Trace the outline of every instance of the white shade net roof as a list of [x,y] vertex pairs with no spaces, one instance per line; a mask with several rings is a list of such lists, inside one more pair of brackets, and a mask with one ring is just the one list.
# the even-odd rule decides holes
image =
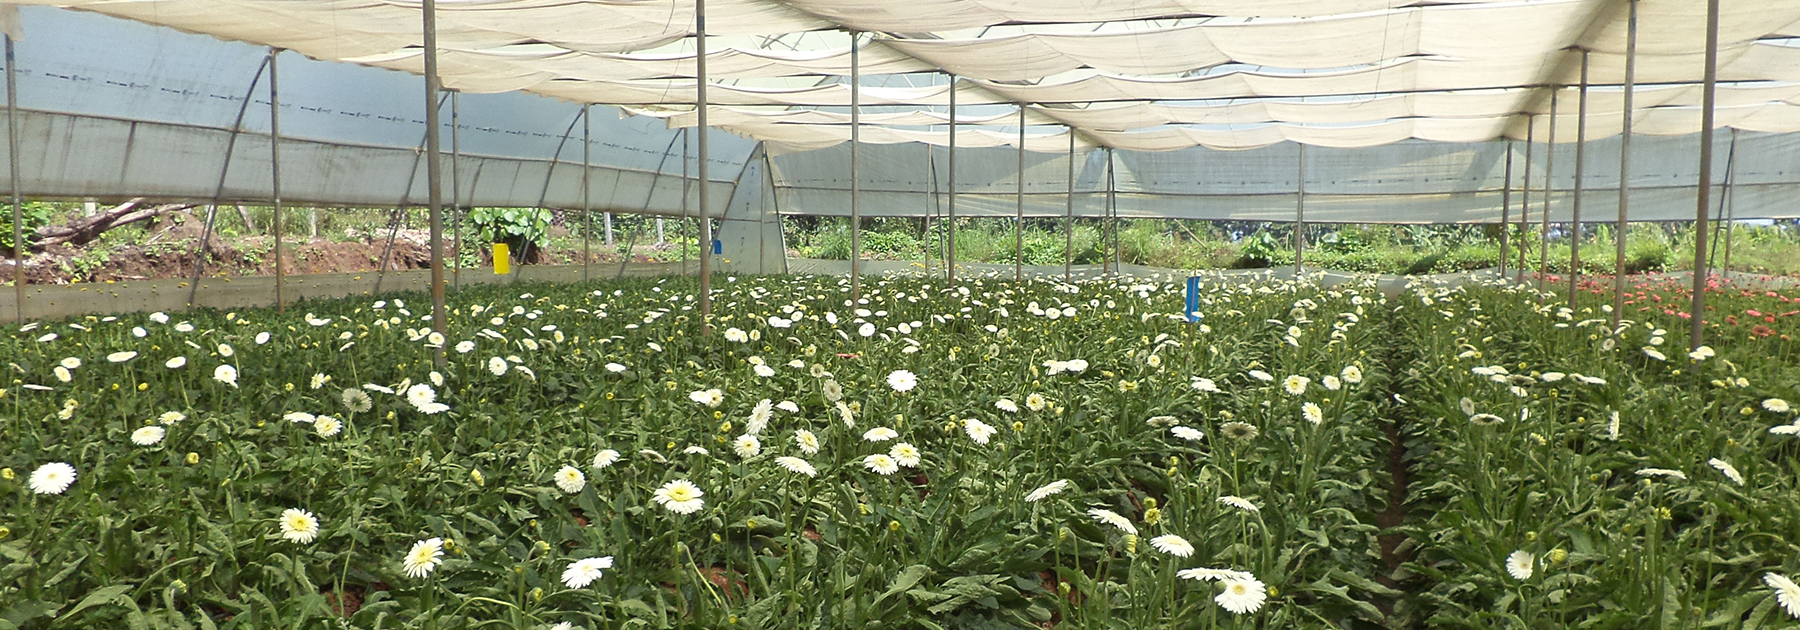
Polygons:
[[[953,88],[959,104],[1027,107],[1027,125],[1051,126],[1025,136],[1026,151],[1067,151],[1052,135],[1074,133],[1077,147],[1160,152],[1192,147],[1247,149],[1287,141],[1331,147],[1373,146],[1409,139],[1461,142],[1527,137],[1527,116],[1545,113],[1551,92],[1578,83],[1583,51],[1588,51],[1589,83],[1614,87],[1623,80],[1627,6],[1624,0],[1391,1],[1351,0],[713,0],[709,3],[708,102],[732,108],[717,126],[768,143],[772,152],[813,149],[847,141],[846,119],[794,116],[794,108],[841,108],[850,104],[851,45],[859,47],[861,74],[945,73],[956,79],[901,86],[878,78],[859,95],[862,104],[934,112],[948,106]],[[694,0],[445,0],[437,4],[443,86],[469,93],[525,91],[572,101],[679,111],[697,103]],[[420,4],[414,0],[30,0],[296,51],[314,58],[422,72]],[[1739,0],[1723,3],[1719,72],[1729,104],[1718,125],[1770,133],[1800,130],[1793,81],[1800,81],[1800,48],[1786,38],[1800,31],[1800,0]],[[1699,123],[1692,85],[1700,80],[1705,3],[1691,0],[1638,0],[1637,71],[1645,92],[1633,113],[1634,132],[1650,135],[1693,134]],[[900,116],[864,121],[867,142],[950,144],[942,121]],[[1590,105],[1591,138],[1616,133],[1623,125],[1615,93],[1613,107]],[[969,129],[958,145],[978,147],[1018,142],[1017,135]],[[1573,141],[1574,124],[1558,124],[1557,142]],[[692,124],[691,117],[674,116],[671,125]]]
[[[1654,154],[1639,159],[1648,182],[1692,189],[1692,135],[1699,130],[1705,3],[1694,0],[1637,0],[1634,111],[1622,107],[1629,0],[707,0],[706,76],[709,123],[763,146],[780,212],[834,215],[847,206],[847,173],[837,173],[852,132],[852,98],[862,105],[854,134],[861,144],[894,149],[867,154],[923,174],[869,182],[864,214],[919,215],[939,212],[949,183],[947,146],[972,152],[954,179],[993,195],[992,211],[1014,209],[998,196],[1016,187],[1012,151],[1031,152],[1026,178],[1029,216],[1063,215],[1068,161],[1077,161],[1077,196],[1111,187],[1126,215],[1277,219],[1291,215],[1299,182],[1258,173],[1292,171],[1299,157],[1289,143],[1315,146],[1305,189],[1321,198],[1311,215],[1325,220],[1488,221],[1499,219],[1499,189],[1510,186],[1498,156],[1513,154],[1522,171],[1524,142],[1557,144],[1577,140],[1583,69],[1587,80],[1585,137],[1603,148],[1629,124]],[[439,73],[444,87],[469,96],[524,92],[572,103],[617,106],[633,133],[646,134],[645,121],[671,131],[695,127],[699,84],[694,0],[438,0]],[[55,6],[300,53],[314,59],[421,74],[424,61],[419,0],[11,0],[0,4]],[[1716,126],[1749,133],[1744,155],[1786,162],[1786,135],[1800,130],[1800,0],[1725,0],[1721,17]],[[1747,194],[1741,216],[1792,216],[1776,199],[1800,185],[1797,165],[1769,169],[1767,208]],[[1222,174],[1181,188],[1147,174],[1187,168]],[[1421,173],[1455,173],[1456,177],[1418,178],[1397,188],[1387,180],[1402,155]],[[572,196],[550,165],[538,197],[567,205]],[[727,178],[751,160],[749,144],[724,150]],[[1671,193],[1664,213],[1646,201],[1642,218],[1689,217]],[[641,143],[667,157],[676,137],[657,133]],[[569,136],[574,121],[564,112],[540,134]],[[1394,210],[1398,196],[1450,206]],[[548,156],[552,163],[574,159],[564,143]],[[674,201],[644,202],[649,211],[673,212]],[[669,173],[666,160],[627,168]],[[1331,215],[1331,195],[1357,200]],[[1590,191],[1618,185],[1608,181],[1584,181]],[[1415,151],[1413,144],[1439,144],[1443,150]],[[1208,209],[1195,199],[1229,201]],[[1094,148],[1117,156],[1096,162]]]

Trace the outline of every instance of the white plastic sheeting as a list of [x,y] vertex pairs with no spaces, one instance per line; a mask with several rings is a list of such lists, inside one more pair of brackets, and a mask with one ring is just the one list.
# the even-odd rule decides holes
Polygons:
[[[1624,2],[1609,0],[1472,0],[1461,2],[1318,0],[711,0],[709,33],[731,41],[708,55],[713,105],[767,109],[768,121],[725,123],[727,130],[772,144],[775,152],[809,150],[845,141],[844,130],[788,121],[788,108],[848,105],[849,38],[818,38],[805,49],[793,43],[795,34],[847,31],[878,33],[861,47],[863,75],[941,71],[966,78],[953,84],[868,86],[861,96],[865,106],[944,107],[954,84],[960,105],[1015,103],[1076,129],[1077,140],[1123,150],[1164,151],[1196,146],[1237,150],[1281,141],[1354,148],[1414,139],[1457,142],[1524,137],[1523,113],[1542,112],[1550,87],[1576,82],[1579,49],[1590,51],[1590,79],[1598,84],[1617,83],[1624,60]],[[681,107],[696,102],[695,0],[463,0],[439,4],[440,72],[446,87],[467,92],[526,91],[581,103]],[[226,38],[291,49],[313,57],[408,71],[422,71],[417,0],[12,0],[82,9]],[[1732,0],[1725,2],[1720,27],[1722,81],[1800,82],[1800,48],[1778,38],[1800,31],[1800,0]],[[1688,0],[1639,0],[1638,73],[1644,83],[1692,84],[1699,80],[1705,3]],[[1780,100],[1722,117],[1719,125],[1755,131],[1800,130]],[[1692,117],[1649,99],[1633,117],[1652,135],[1697,132]],[[871,122],[871,142],[948,142],[941,134],[882,129],[907,123]],[[1181,101],[1214,101],[1197,120],[1179,110]],[[1319,130],[1320,125],[1353,125],[1356,130]],[[1217,120],[1247,126],[1210,129]],[[1059,115],[1052,103],[1078,110]]]
[[[1306,151],[1306,218],[1307,222],[1494,223],[1502,218],[1506,142],[1456,143],[1406,141],[1370,148],[1316,148]],[[1114,192],[1119,217],[1294,222],[1298,199],[1299,151],[1290,143],[1232,152],[1191,148],[1159,153],[1115,152]],[[1723,175],[1730,164],[1729,195],[1723,197],[1736,218],[1800,218],[1800,139],[1800,135],[1741,132],[1733,149],[1731,134],[1719,134],[1714,155],[1714,202],[1727,187]],[[861,211],[868,215],[945,217],[950,203],[947,150],[888,144],[864,147]],[[1697,136],[1634,138],[1631,217],[1641,221],[1692,220],[1697,176]],[[785,213],[848,215],[847,148],[841,146],[812,152],[773,156],[778,211]],[[958,149],[956,215],[962,217],[1011,218],[1016,211],[1016,151],[1006,148]],[[1069,212],[1068,155],[1026,154],[1024,211],[1027,217],[1060,217]],[[1584,216],[1603,222],[1617,215],[1618,169],[1619,139],[1590,140],[1582,185]],[[1076,152],[1073,215],[1090,218],[1107,216],[1107,151]],[[1569,221],[1573,197],[1574,144],[1558,144],[1549,207],[1552,222]],[[1537,222],[1545,205],[1545,146],[1539,143],[1533,150],[1530,216]],[[1517,222],[1523,198],[1524,145],[1515,141],[1510,218]]]
[[[28,196],[183,199],[263,202],[270,198],[268,75],[260,72],[267,50],[89,14],[30,7],[21,12],[25,37],[17,43],[23,191]],[[426,202],[422,80],[413,75],[318,61],[286,53],[280,58],[283,198],[288,201],[324,205],[414,206]],[[581,208],[581,106],[523,94],[460,95],[458,198],[465,205]],[[675,215],[683,212],[682,150],[675,133],[653,119],[627,118],[596,106],[593,123],[589,198],[594,209]],[[713,160],[715,216],[721,211],[754,143],[715,133]],[[450,106],[441,111],[446,166],[450,165]],[[234,148],[226,152],[240,109],[244,120]],[[445,201],[449,200],[450,170],[445,169]]]
[[[879,32],[861,44],[865,215],[943,215],[947,210],[948,102],[958,99],[958,215],[1012,214],[1018,106],[1026,108],[1026,213],[1057,217],[1067,212],[1066,151],[1077,150],[1076,215],[1099,216],[1110,147],[1120,216],[1290,220],[1296,201],[1296,142],[1320,147],[1307,155],[1309,221],[1497,221],[1503,138],[1526,139],[1557,142],[1558,166],[1572,165],[1578,48],[1590,49],[1588,210],[1606,216],[1619,131],[1624,2],[1601,0],[1423,2],[1352,0],[856,0],[710,0],[710,31],[724,40],[709,56],[713,123],[746,139],[713,133],[714,217],[741,200],[800,214],[848,213],[848,61],[849,29]],[[674,214],[683,211],[683,154],[672,130],[693,126],[695,91],[692,0],[445,0],[438,9],[444,85],[463,91],[458,197],[477,205],[579,207],[582,151],[577,116],[586,102],[630,107],[596,109],[589,193],[596,209]],[[265,49],[70,11],[28,6],[20,49],[25,191],[30,195],[256,200],[267,198],[267,105],[254,78]],[[332,60],[416,73],[421,65],[417,0],[29,0],[1,4],[51,4],[296,52],[283,55],[284,196],[299,203],[388,205],[420,203],[423,198],[421,83],[414,75],[328,62]],[[1786,217],[1800,179],[1792,132],[1800,131],[1800,47],[1780,38],[1800,34],[1800,0],[1727,0],[1722,23],[1718,125],[1742,130],[1731,197],[1737,217]],[[1634,218],[1691,218],[1698,102],[1700,4],[1689,0],[1641,0],[1635,131],[1639,134]],[[739,178],[758,179],[753,139],[774,164],[765,195],[733,190]],[[246,93],[251,98],[234,151],[224,151]],[[1551,95],[1559,101],[1556,138],[1547,137]],[[964,75],[955,81],[909,73],[940,68]],[[1556,173],[1558,192],[1572,188],[1566,172]],[[1550,199],[1556,218],[1569,194]]]

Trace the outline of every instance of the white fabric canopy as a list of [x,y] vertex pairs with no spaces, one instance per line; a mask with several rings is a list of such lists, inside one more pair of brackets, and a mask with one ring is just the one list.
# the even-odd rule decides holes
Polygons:
[[[957,75],[958,105],[1024,104],[1034,110],[1027,124],[1065,124],[1084,140],[1119,148],[1246,147],[1284,141],[1355,147],[1407,138],[1474,140],[1524,136],[1525,117],[1547,115],[1551,88],[1578,82],[1581,50],[1589,50],[1589,81],[1604,86],[1623,80],[1624,3],[1601,0],[1472,0],[1467,2],[1346,0],[710,0],[707,33],[718,38],[708,57],[711,102],[736,109],[717,119],[732,131],[792,148],[830,145],[846,135],[833,115],[784,111],[800,107],[847,107],[851,45],[860,45],[859,71],[872,77],[936,71]],[[577,102],[687,109],[695,102],[694,0],[445,0],[438,5],[440,71],[445,87],[471,93],[526,91]],[[301,52],[307,56],[421,73],[418,0],[14,0],[75,8]],[[1633,120],[1651,134],[1691,128],[1681,111],[1653,111],[1671,105],[1689,105],[1699,76],[1704,3],[1688,0],[1640,0],[1637,71],[1642,87]],[[1727,0],[1721,17],[1721,81],[1800,82],[1800,48],[1774,38],[1800,32],[1800,0]],[[878,80],[861,91],[864,106],[912,109],[865,117],[869,141],[939,141],[944,132],[883,128],[941,124],[950,82]],[[1785,95],[1731,102],[1725,125],[1747,129],[1785,128]],[[1617,119],[1617,95],[1591,90],[1589,115]],[[1016,124],[1003,115],[981,114],[971,124]],[[671,127],[692,126],[692,115],[665,116]],[[875,32],[853,42],[842,31]],[[1785,85],[1771,84],[1754,89],[1781,92]]]

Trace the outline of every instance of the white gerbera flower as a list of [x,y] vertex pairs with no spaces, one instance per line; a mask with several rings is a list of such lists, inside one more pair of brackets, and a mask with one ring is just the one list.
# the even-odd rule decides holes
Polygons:
[[579,493],[586,485],[585,475],[578,469],[572,466],[565,465],[558,470],[553,477],[556,485],[566,493],[572,494]]
[[1184,426],[1175,426],[1169,430],[1175,437],[1189,441],[1197,441],[1203,438],[1203,434],[1200,430]]
[[1178,535],[1168,534],[1151,538],[1150,544],[1157,550],[1170,555],[1182,558],[1190,557],[1195,552],[1195,548],[1186,540]]
[[1647,478],[1652,477],[1658,477],[1683,481],[1687,480],[1687,476],[1682,472],[1678,470],[1657,468],[1644,468],[1635,472],[1638,476]]
[[1217,501],[1222,504],[1247,512],[1255,513],[1261,511],[1256,505],[1248,500],[1241,497],[1227,495],[1219,497]]
[[921,452],[915,447],[908,443],[902,442],[896,444],[890,448],[889,454],[899,465],[909,468],[917,468],[920,463],[922,456]]
[[1770,412],[1783,414],[1788,413],[1792,410],[1791,405],[1786,400],[1779,398],[1771,398],[1761,401],[1761,407]]
[[1011,413],[1016,413],[1019,411],[1019,407],[1012,399],[1003,398],[995,401],[995,408]]
[[490,373],[497,377],[503,376],[509,371],[510,367],[507,361],[499,357],[492,357],[487,361],[487,366]]
[[1266,586],[1261,581],[1254,579],[1228,579],[1224,581],[1224,590],[1215,598],[1215,602],[1228,611],[1237,614],[1252,614],[1261,608],[1267,597]]
[[316,434],[322,437],[332,437],[338,434],[342,428],[342,423],[334,418],[327,416],[319,416],[313,424]]
[[1359,367],[1353,365],[1347,366],[1342,370],[1340,374],[1344,382],[1354,385],[1362,382],[1363,378],[1363,373]]
[[792,401],[785,400],[776,404],[774,408],[790,413],[800,413],[800,407]]
[[109,354],[106,358],[109,362],[116,363],[121,363],[129,361],[139,355],[134,351],[121,351]]
[[1764,575],[1764,581],[1775,593],[1777,601],[1790,616],[1800,619],[1800,586],[1785,576],[1771,572]]
[[596,469],[603,469],[612,465],[618,461],[621,456],[618,451],[611,449],[603,449],[594,456],[592,463],[592,467]]
[[175,411],[170,411],[162,413],[158,418],[158,423],[165,425],[172,425],[181,422],[187,418],[185,414]]
[[73,357],[68,357],[61,360],[58,364],[62,367],[69,370],[74,370],[80,368],[83,363],[79,358]]
[[1040,394],[1034,393],[1026,397],[1026,408],[1035,412],[1044,410],[1047,406],[1047,400]]
[[464,340],[455,345],[455,351],[460,354],[466,354],[473,351],[475,344],[472,340]]
[[289,541],[303,544],[313,542],[319,530],[319,521],[311,512],[296,508],[288,508],[282,513],[279,519],[279,527],[282,538]]
[[891,475],[899,470],[898,462],[893,458],[888,455],[878,453],[866,456],[863,460],[863,464],[870,471],[883,475]]
[[254,338],[254,343],[257,345],[265,345],[271,340],[271,334],[265,331],[263,332],[259,332]]
[[1505,561],[1505,566],[1508,573],[1514,578],[1521,581],[1530,579],[1534,572],[1535,557],[1525,550],[1518,550],[1511,553]]
[[133,443],[142,446],[149,446],[154,445],[162,441],[166,435],[166,431],[163,427],[154,425],[142,427],[136,430],[131,434],[130,438]]
[[1283,382],[1283,388],[1289,395],[1296,396],[1304,394],[1310,382],[1309,378],[1297,375],[1289,375]]
[[1261,370],[1253,370],[1248,370],[1247,375],[1256,380],[1264,382],[1272,382],[1275,378],[1270,374]]
[[726,340],[735,343],[744,343],[749,341],[749,335],[744,331],[735,327],[731,327],[726,330],[724,334]]
[[612,568],[614,559],[610,556],[604,557],[590,557],[571,563],[562,574],[562,581],[568,588],[577,589],[585,587],[603,576],[604,570]]
[[1718,470],[1738,486],[1744,486],[1746,482],[1744,478],[1738,470],[1731,463],[1719,458],[1712,458],[1707,462],[1713,467]]
[[889,386],[896,392],[906,392],[915,388],[918,384],[918,378],[911,372],[907,370],[895,370],[888,375],[886,380]]
[[308,424],[316,421],[316,415],[305,412],[297,411],[289,412],[283,415],[283,419],[292,423],[301,424],[305,423]]
[[748,459],[759,455],[761,451],[761,443],[755,435],[745,434],[736,438],[733,443],[733,451],[741,458]]
[[1138,531],[1134,524],[1128,519],[1112,511],[1101,508],[1091,508],[1086,513],[1100,523],[1112,526],[1130,535],[1137,535]]
[[402,564],[404,572],[410,577],[417,579],[427,577],[442,561],[443,555],[443,542],[441,538],[434,537],[429,539],[418,541],[405,556]]
[[1326,375],[1320,378],[1321,385],[1328,391],[1337,391],[1341,389],[1342,383],[1338,377],[1333,375]]
[[1200,377],[1193,377],[1191,380],[1191,387],[1198,391],[1210,393],[1220,393],[1221,391],[1212,379]]
[[423,383],[413,385],[405,390],[404,395],[409,403],[416,407],[420,407],[435,402],[435,392],[430,385]]
[[804,429],[795,431],[794,439],[798,447],[806,454],[816,454],[820,449],[820,443],[817,437],[811,432]]
[[717,388],[701,390],[690,392],[688,396],[691,401],[705,405],[710,408],[717,408],[723,401],[723,391]]
[[773,406],[770,400],[765,398],[760,401],[753,409],[747,422],[745,432],[750,435],[758,435],[773,417]]
[[753,366],[753,372],[758,376],[764,378],[773,377],[777,372],[771,367],[765,364],[757,364]]
[[1036,502],[1053,495],[1059,494],[1069,487],[1070,483],[1067,479],[1059,479],[1036,489],[1026,495],[1025,501],[1030,502]]
[[775,458],[775,463],[790,472],[804,475],[808,477],[815,477],[817,473],[815,468],[811,464],[800,458],[788,456],[783,456]]
[[693,483],[685,479],[679,479],[667,483],[655,491],[653,495],[653,500],[670,511],[679,514],[691,514],[702,509],[704,505],[703,497],[705,493]]
[[237,369],[231,365],[227,364],[217,366],[213,373],[214,380],[237,388],[238,374]]
[[1208,568],[1188,568],[1177,572],[1178,578],[1200,581],[1253,580],[1255,579],[1254,575],[1247,572],[1228,569]]
[[1322,410],[1316,403],[1308,402],[1302,406],[1303,415],[1303,419],[1316,426],[1322,424],[1323,419]]
[[992,436],[997,433],[997,429],[977,419],[971,418],[963,420],[965,433],[978,444],[988,444]]
[[889,440],[899,437],[897,432],[890,428],[884,427],[877,427],[867,430],[862,436],[864,440],[872,442],[877,442]]

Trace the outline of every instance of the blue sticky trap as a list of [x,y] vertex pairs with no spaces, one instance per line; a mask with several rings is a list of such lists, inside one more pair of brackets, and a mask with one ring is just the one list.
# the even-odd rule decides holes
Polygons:
[[712,241],[712,252],[714,255],[718,255],[722,254],[722,241],[716,239]]
[[1200,277],[1188,277],[1185,296],[1185,315],[1190,323],[1196,322],[1200,319],[1197,314],[1199,310],[1199,301]]

